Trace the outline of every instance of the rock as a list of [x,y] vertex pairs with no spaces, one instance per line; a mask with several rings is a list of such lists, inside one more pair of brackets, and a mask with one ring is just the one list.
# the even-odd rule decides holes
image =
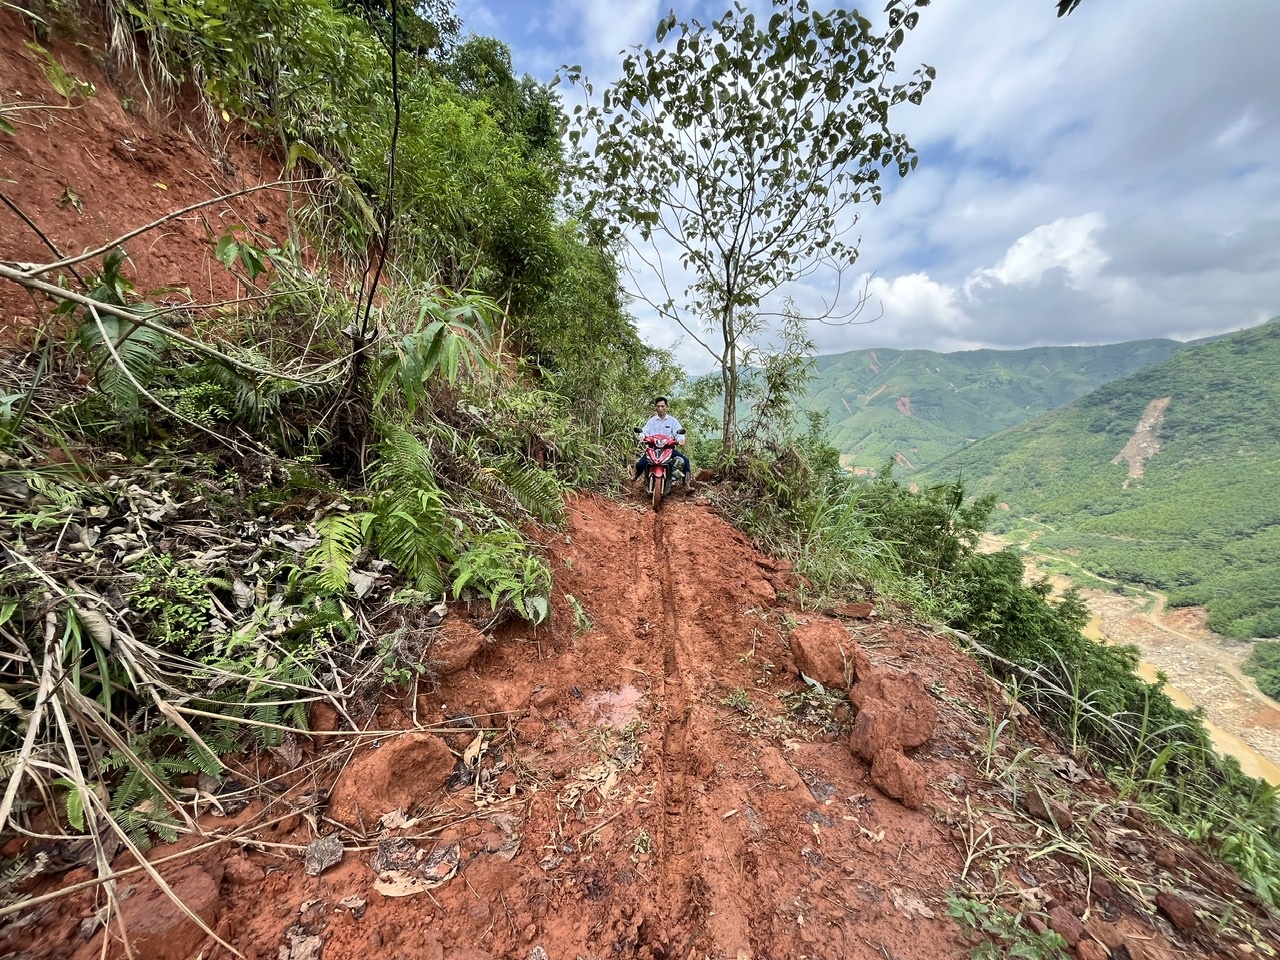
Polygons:
[[790,647],[799,672],[827,687],[840,690],[846,687],[846,661],[851,661],[854,644],[843,624],[834,620],[822,619],[798,625],[789,636]]
[[448,676],[458,672],[469,666],[473,659],[483,651],[487,642],[485,636],[468,623],[451,617],[440,628],[441,636],[431,649],[430,658],[432,665],[441,677]]
[[1049,927],[1063,937],[1071,947],[1076,946],[1084,938],[1086,933],[1085,928],[1081,920],[1063,906],[1055,906],[1049,912]]
[[1172,871],[1177,864],[1178,860],[1177,854],[1174,850],[1162,847],[1156,850],[1154,856],[1155,863],[1164,869]]
[[[121,906],[124,924],[129,933],[134,956],[157,960],[182,960],[195,955],[207,934],[162,891],[150,883],[137,894],[123,901]],[[166,874],[166,880],[183,903],[212,930],[216,926],[222,906],[221,887],[224,869],[220,861],[208,865],[196,864],[185,866],[172,875]],[[123,946],[113,937],[107,956],[123,956]],[[101,945],[96,941],[85,947],[95,958],[100,956]]]
[[335,731],[340,728],[341,718],[336,709],[331,705],[325,702],[316,702],[310,707],[308,721],[310,731]]
[[256,887],[262,883],[266,876],[265,871],[246,856],[233,854],[224,861],[225,872],[224,879],[239,886]]
[[878,700],[865,701],[856,717],[850,740],[850,746],[856,754],[865,760],[871,760],[883,750],[895,750],[900,752],[902,748],[899,714],[886,704]]
[[1156,904],[1159,911],[1165,915],[1177,930],[1185,936],[1189,936],[1198,931],[1200,924],[1193,908],[1186,901],[1169,891],[1160,891],[1156,897]]
[[1069,808],[1060,802],[1051,798],[1046,800],[1039,789],[1033,788],[1024,795],[1023,802],[1024,807],[1030,815],[1045,822],[1053,822],[1062,830],[1069,828],[1073,822],[1073,817]]
[[919,674],[913,671],[904,673],[882,669],[871,669],[868,676],[859,678],[850,691],[850,698],[859,709],[868,700],[877,699],[892,706],[898,712],[902,745],[906,748],[916,747],[926,742],[932,735],[938,721],[938,712],[931,696],[925,689]]
[[923,805],[927,783],[924,767],[895,750],[887,749],[877,753],[872,763],[871,776],[872,783],[885,794],[899,800],[907,809],[919,810]]
[[1078,960],[1108,960],[1108,953],[1097,941],[1090,939],[1083,939],[1076,946],[1076,953]]
[[356,826],[373,827],[384,814],[398,809],[407,812],[419,805],[426,804],[442,790],[455,765],[455,759],[441,739],[426,733],[410,732],[390,739],[377,748],[366,751],[349,764],[335,785],[331,795],[330,815],[340,822]]
[[555,704],[560,698],[560,692],[557,688],[549,686],[543,686],[534,690],[530,697],[530,705],[535,708],[540,709],[544,709]]
[[874,605],[869,602],[858,602],[856,603],[846,603],[833,608],[829,612],[835,616],[852,619],[868,619],[874,615]]
[[1086,929],[1091,936],[1102,943],[1110,950],[1115,950],[1123,945],[1125,941],[1125,936],[1123,932],[1117,925],[1105,922],[1095,914],[1085,923]]

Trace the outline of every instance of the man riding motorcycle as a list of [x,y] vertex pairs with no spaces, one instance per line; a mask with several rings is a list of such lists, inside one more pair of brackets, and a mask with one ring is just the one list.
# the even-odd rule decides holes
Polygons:
[[[684,476],[684,488],[686,492],[692,490],[692,472],[689,458],[678,448],[685,443],[684,431],[678,419],[667,412],[667,397],[659,396],[654,399],[655,414],[646,423],[639,434],[641,443],[653,436],[662,435],[674,438],[679,446],[673,451],[673,458],[679,462]],[[641,479],[650,463],[647,450],[634,465],[633,482]]]

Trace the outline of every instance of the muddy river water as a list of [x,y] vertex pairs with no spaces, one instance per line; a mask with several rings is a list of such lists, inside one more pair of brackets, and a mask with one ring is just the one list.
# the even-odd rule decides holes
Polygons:
[[[1280,786],[1280,704],[1263,694],[1240,667],[1252,652],[1252,643],[1235,641],[1214,633],[1205,626],[1205,611],[1197,608],[1168,609],[1163,595],[1153,592],[1135,596],[1087,588],[1079,591],[1092,616],[1085,635],[1100,642],[1132,644],[1140,651],[1139,675],[1153,683],[1161,673],[1168,679],[1164,691],[1182,708],[1202,707],[1206,726],[1219,753],[1236,757],[1244,773]],[[984,538],[985,549],[998,549],[1009,544],[997,537]],[[1065,589],[1070,583],[1065,577],[1051,576],[1055,589]],[[1034,557],[1025,557],[1029,576],[1039,576],[1034,567]]]

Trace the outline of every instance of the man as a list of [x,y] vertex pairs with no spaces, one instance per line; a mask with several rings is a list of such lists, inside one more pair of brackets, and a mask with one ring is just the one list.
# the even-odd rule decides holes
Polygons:
[[[654,399],[655,415],[649,418],[641,432],[641,441],[656,435],[663,435],[675,438],[679,446],[672,452],[673,459],[682,464],[684,479],[684,489],[689,492],[692,488],[692,474],[690,460],[679,448],[685,441],[680,422],[667,412],[667,397],[659,396]],[[647,450],[635,465],[633,481],[640,479],[648,462]]]

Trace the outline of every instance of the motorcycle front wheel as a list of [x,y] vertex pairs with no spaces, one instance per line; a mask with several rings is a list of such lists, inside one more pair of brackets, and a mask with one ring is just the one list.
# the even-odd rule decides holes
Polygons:
[[654,477],[652,483],[652,506],[655,511],[659,508],[660,503],[662,499],[665,485],[664,478],[658,477]]

